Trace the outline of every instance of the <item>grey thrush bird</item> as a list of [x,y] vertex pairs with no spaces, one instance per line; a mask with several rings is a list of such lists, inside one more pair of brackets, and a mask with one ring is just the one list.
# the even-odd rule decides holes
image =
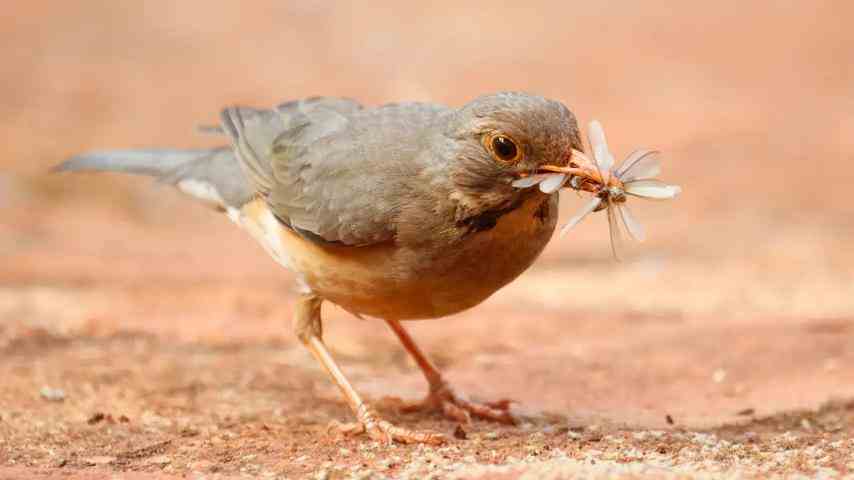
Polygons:
[[300,293],[293,319],[296,334],[342,391],[358,422],[343,427],[346,433],[367,432],[372,438],[408,442],[442,443],[444,435],[397,427],[379,417],[359,396],[329,353],[322,339],[321,303],[328,300],[354,314],[384,319],[426,376],[430,391],[422,407],[438,409],[458,421],[468,421],[470,416],[513,424],[514,420],[507,402],[477,403],[455,392],[402,326],[401,321],[443,317],[474,307],[529,268],[553,235],[558,214],[558,192],[519,179],[565,171],[573,188],[590,190],[603,176],[572,162],[582,148],[575,116],[563,103],[524,93],[501,93],[480,97],[457,109],[431,103],[400,103],[368,108],[348,99],[321,97],[289,102],[269,110],[235,107],[221,111],[221,126],[211,129],[230,138],[231,145],[213,149],[111,151],[78,155],[55,168],[60,171],[112,171],[153,176],[215,207],[248,232],[277,262],[295,273]]

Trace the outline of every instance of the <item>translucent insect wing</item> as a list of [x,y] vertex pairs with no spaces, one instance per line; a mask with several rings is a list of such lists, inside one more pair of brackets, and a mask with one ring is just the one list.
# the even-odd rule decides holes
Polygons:
[[594,157],[594,161],[604,184],[607,184],[611,169],[614,163],[614,159],[608,148],[607,142],[603,128],[600,122],[595,120],[590,122],[587,135],[591,150]]
[[544,193],[549,194],[553,193],[561,188],[565,184],[568,179],[568,176],[564,174],[558,174],[556,173],[541,181],[539,186],[540,190]]
[[591,213],[601,204],[602,200],[598,197],[594,197],[583,206],[582,209],[577,212],[576,215],[569,219],[567,223],[562,228],[559,235],[562,237],[588,215]]
[[680,186],[669,185],[657,180],[651,179],[639,180],[625,182],[625,192],[630,195],[651,199],[670,199],[682,192]]
[[660,152],[653,150],[636,150],[626,158],[620,167],[616,170],[615,175],[624,182],[627,182],[635,180],[650,179],[657,177],[661,172]]
[[517,188],[527,188],[537,184],[547,178],[549,176],[545,174],[534,174],[513,181],[511,185]]
[[607,211],[610,239],[610,243],[613,257],[617,260],[621,260],[619,253],[622,249],[623,243],[623,239],[620,226],[620,222],[617,218],[616,206],[612,202],[608,201]]
[[625,202],[617,206],[621,220],[626,230],[633,239],[637,241],[644,241],[646,236],[645,230],[640,222],[636,218]]

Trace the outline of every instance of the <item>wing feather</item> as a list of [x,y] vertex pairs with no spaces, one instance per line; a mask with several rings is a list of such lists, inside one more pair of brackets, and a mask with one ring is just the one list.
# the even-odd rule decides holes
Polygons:
[[410,182],[417,171],[415,159],[424,149],[424,131],[446,107],[428,104],[397,104],[367,110],[349,99],[315,98],[285,103],[272,110],[226,109],[223,114],[223,127],[231,136],[240,161],[259,193],[263,194],[276,216],[301,232],[307,232],[311,238],[357,246],[373,244],[395,238],[394,219],[399,211],[406,182]]

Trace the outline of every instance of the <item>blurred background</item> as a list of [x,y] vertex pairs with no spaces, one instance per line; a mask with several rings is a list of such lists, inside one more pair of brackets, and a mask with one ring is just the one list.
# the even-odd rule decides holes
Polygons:
[[[247,344],[270,342],[293,354],[282,360],[317,373],[290,337],[291,277],[223,217],[145,179],[108,175],[50,176],[47,169],[75,152],[108,148],[212,146],[222,140],[195,133],[196,125],[215,123],[220,107],[236,104],[263,106],[312,95],[349,96],[371,105],[403,100],[425,100],[460,105],[479,95],[502,90],[526,90],[565,102],[584,125],[593,118],[602,120],[618,158],[639,146],[664,151],[664,180],[683,185],[684,195],[672,203],[637,202],[634,210],[649,231],[648,242],[635,246],[622,264],[610,260],[604,214],[588,220],[567,237],[554,240],[533,269],[478,308],[452,318],[412,326],[428,350],[444,345],[439,360],[463,386],[516,397],[534,408],[601,414],[610,418],[662,423],[664,407],[698,424],[713,423],[746,406],[763,413],[816,404],[838,396],[854,396],[854,204],[850,199],[854,170],[854,4],[845,1],[525,2],[525,8],[488,2],[433,2],[403,6],[398,2],[184,2],[14,2],[0,25],[2,145],[0,159],[0,345],[12,346],[27,336],[106,339],[117,332],[152,335],[168,345],[184,342]],[[391,390],[415,396],[423,386],[380,322],[359,322],[329,307],[330,341],[361,388],[374,398]],[[502,385],[481,382],[497,364],[508,374]],[[59,374],[48,369],[16,378],[36,384]],[[565,193],[561,213],[564,221],[582,201]],[[372,369],[370,358],[402,362],[398,370]]]

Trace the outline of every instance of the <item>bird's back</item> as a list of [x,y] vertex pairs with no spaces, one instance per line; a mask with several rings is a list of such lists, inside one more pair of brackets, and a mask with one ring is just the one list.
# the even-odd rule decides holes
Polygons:
[[233,140],[239,160],[258,193],[263,194],[276,216],[300,232],[319,240],[362,246],[385,241],[395,237],[397,216],[410,184],[428,159],[423,157],[432,127],[449,109],[440,105],[420,103],[391,104],[373,108],[362,108],[353,102],[339,99],[317,99],[287,103],[273,110],[227,109],[223,112],[223,126]]

